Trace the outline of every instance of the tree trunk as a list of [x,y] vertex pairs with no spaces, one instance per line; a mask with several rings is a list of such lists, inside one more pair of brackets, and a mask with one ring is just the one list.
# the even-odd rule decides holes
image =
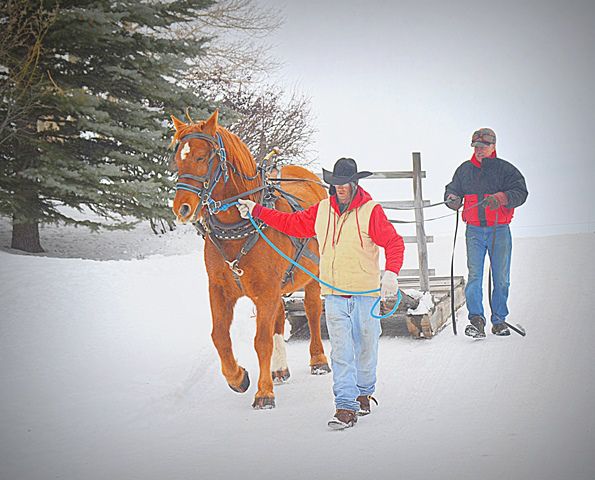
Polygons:
[[[17,249],[32,253],[39,253],[44,251],[40,243],[39,226],[39,220],[41,217],[41,204],[37,190],[34,184],[20,177],[20,182],[14,193],[13,199],[12,232],[11,248]],[[20,159],[20,167],[24,169],[31,165],[32,159],[36,158],[37,153],[34,149],[27,145],[19,146]]]
[[44,251],[40,244],[39,226],[38,222],[34,220],[29,220],[25,222],[20,222],[13,216],[12,231],[12,235],[11,248],[21,250],[32,253],[39,253]]

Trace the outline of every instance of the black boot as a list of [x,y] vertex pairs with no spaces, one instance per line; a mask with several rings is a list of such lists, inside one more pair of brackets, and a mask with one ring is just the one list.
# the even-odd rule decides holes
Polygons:
[[485,333],[485,319],[479,315],[475,315],[470,318],[470,323],[465,329],[465,334],[472,337],[477,338],[485,338],[486,334]]
[[494,324],[492,327],[492,333],[498,336],[508,336],[510,335],[510,331],[506,323],[500,323],[498,324]]

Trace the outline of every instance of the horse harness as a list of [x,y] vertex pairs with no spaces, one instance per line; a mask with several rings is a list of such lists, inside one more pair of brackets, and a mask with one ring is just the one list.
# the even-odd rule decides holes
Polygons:
[[[228,162],[225,148],[221,136],[217,133],[216,138],[201,132],[192,132],[182,137],[177,143],[173,153],[174,158],[180,143],[192,138],[206,141],[211,146],[208,158],[208,170],[206,175],[202,176],[183,174],[178,177],[176,190],[190,191],[199,197],[200,205],[206,208],[205,215],[193,225],[203,238],[208,238],[217,249],[230,269],[238,286],[242,290],[240,279],[244,272],[239,266],[240,259],[249,253],[260,238],[257,231],[250,221],[246,219],[230,224],[219,221],[216,215],[221,211],[226,211],[239,199],[260,191],[260,204],[273,209],[278,198],[277,193],[288,202],[294,212],[303,209],[298,202],[299,198],[285,191],[273,182],[290,181],[311,181],[307,179],[267,179],[268,173],[274,166],[267,166],[266,161],[259,165],[255,176],[248,176],[237,170],[235,166]],[[261,186],[221,201],[214,200],[211,196],[216,185],[222,178],[225,184],[229,178],[229,169],[246,180],[253,180],[261,176]],[[318,265],[319,257],[306,247],[311,239],[301,239],[289,236],[295,250],[294,260],[296,264],[303,255]],[[226,240],[238,240],[246,238],[245,242],[233,260],[228,259],[223,249],[222,242]],[[293,284],[294,266],[291,262],[282,279],[282,286],[290,280]],[[185,178],[202,183],[202,188],[184,182]],[[258,222],[259,228],[263,229],[267,226],[262,222]],[[219,161],[215,167],[214,163],[217,157]]]

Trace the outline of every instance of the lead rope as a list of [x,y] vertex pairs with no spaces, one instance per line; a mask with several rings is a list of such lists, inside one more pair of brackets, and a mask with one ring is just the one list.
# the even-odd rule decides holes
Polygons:
[[459,223],[459,215],[457,209],[456,214],[455,229],[452,255],[451,259],[450,280],[451,304],[452,323],[454,335],[457,335],[456,314],[455,305],[454,282],[454,262],[456,242],[457,235]]
[[[490,266],[488,274],[488,298],[490,310],[491,314],[493,314],[492,299],[492,275],[493,265],[492,258],[490,255]],[[495,243],[497,230],[498,220],[498,211],[496,211],[494,224],[493,229],[493,234],[491,250],[493,256],[495,253]]]
[[[456,314],[455,304],[454,285],[454,264],[456,241],[458,231],[459,221],[459,213],[458,208],[454,213],[456,217],[455,222],[455,228],[452,253],[451,260],[450,281],[451,311],[453,330],[454,335],[457,335]],[[487,200],[483,200],[475,204],[463,209],[464,212],[473,208],[478,208]],[[453,214],[449,214],[436,218],[443,218]]]
[[[335,291],[341,292],[345,294],[354,295],[362,295],[372,293],[379,292],[381,288],[362,291],[352,291],[341,289],[331,285],[324,281],[292,259],[275,246],[273,242],[264,234],[258,225],[254,220],[250,212],[248,212],[248,218],[256,230],[269,246],[283,258],[320,283]],[[377,298],[372,307],[370,313],[372,317],[379,319],[387,318],[395,313],[401,301],[402,296],[399,289],[397,292],[397,299],[393,308],[390,312],[384,315],[378,315],[374,313],[374,310],[381,300],[381,296]],[[233,203],[237,205],[238,201]]]
[[[490,256],[490,266],[488,278],[488,297],[490,309],[491,313],[492,311],[492,259]],[[520,325],[515,326],[505,321],[503,323],[512,330],[522,336],[526,336],[526,332],[524,328]],[[495,221],[494,225],[492,243],[492,255],[496,254],[495,253],[495,243],[497,230],[498,220],[498,211],[496,211]]]
[[[456,242],[458,230],[459,222],[459,213],[458,209],[454,212],[455,218],[455,230],[454,234],[453,247],[451,259],[450,280],[451,311],[453,331],[454,335],[457,335],[456,314],[455,304],[454,285],[454,263]],[[471,206],[463,209],[466,211],[477,207],[477,208],[485,202],[485,199]],[[453,214],[449,214],[438,218],[443,218]]]

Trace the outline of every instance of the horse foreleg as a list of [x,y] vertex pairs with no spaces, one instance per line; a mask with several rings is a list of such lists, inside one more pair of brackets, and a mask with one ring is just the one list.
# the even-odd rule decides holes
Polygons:
[[233,317],[233,311],[237,298],[226,296],[222,288],[218,286],[210,286],[209,290],[212,318],[212,340],[220,357],[222,372],[232,390],[243,394],[248,388],[250,384],[248,373],[243,367],[239,366],[234,356],[230,334],[230,328]]
[[273,352],[271,362],[271,369],[273,381],[276,384],[280,384],[284,383],[289,379],[290,375],[289,369],[287,363],[284,335],[285,321],[285,315],[284,302],[281,300],[275,316],[275,320],[273,342]]
[[320,297],[320,285],[315,281],[311,281],[303,287],[305,292],[304,301],[304,305],[310,331],[310,360],[311,374],[316,375],[329,373],[331,370],[328,364],[328,360],[324,352],[321,335],[321,326],[322,303]]
[[256,304],[257,315],[256,320],[256,333],[254,341],[254,346],[258,356],[260,372],[259,371],[258,389],[254,400],[253,407],[257,409],[273,408],[275,405],[275,399],[273,389],[273,382],[271,374],[271,359],[273,351],[273,333],[276,314],[279,307],[279,302],[278,297],[274,300],[269,296],[263,295],[258,297]]

